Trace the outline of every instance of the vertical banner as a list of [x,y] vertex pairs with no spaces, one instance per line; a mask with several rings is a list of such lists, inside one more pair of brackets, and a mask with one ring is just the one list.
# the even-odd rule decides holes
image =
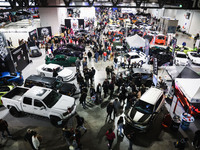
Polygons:
[[150,48],[149,40],[147,39],[145,39],[145,53],[147,57],[149,54],[149,46]]
[[37,30],[35,29],[29,32],[30,41],[31,40],[33,40],[34,36],[37,40]]
[[153,74],[158,75],[158,65],[157,58],[154,58],[153,61]]
[[25,43],[21,45],[15,49],[12,50],[11,53],[15,67],[17,71],[21,71],[29,64],[28,49],[27,51]]
[[0,33],[0,58],[3,62],[4,60],[8,54],[8,51],[6,47],[7,45],[5,35],[4,37],[3,33]]

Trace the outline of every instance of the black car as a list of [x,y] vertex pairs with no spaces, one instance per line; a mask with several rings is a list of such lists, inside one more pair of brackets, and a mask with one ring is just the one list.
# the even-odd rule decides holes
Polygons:
[[48,77],[42,77],[38,75],[30,75],[25,81],[25,82],[24,86],[27,87],[31,88],[31,87],[35,86],[39,86],[53,89],[57,91],[62,94],[70,96],[73,96],[75,94],[76,90],[77,89],[75,85],[70,83],[62,82],[56,78]]
[[167,63],[169,63],[169,65],[172,65],[173,59],[172,54],[169,50],[168,48],[158,47],[152,47],[151,49],[150,47],[149,54],[151,57],[150,61],[148,62],[151,64],[153,64],[154,58],[157,58],[158,64],[158,66],[161,66]]
[[85,51],[85,47],[81,45],[77,46],[79,45],[70,44],[67,44],[66,47],[69,48],[73,49],[75,51],[79,51],[84,52]]
[[122,75],[122,76],[125,80],[128,79],[136,81],[137,79],[141,77],[141,84],[143,84],[147,87],[151,87],[152,83],[152,74],[149,70],[142,68],[133,68],[132,70],[128,70],[121,72],[120,72],[116,75],[119,77],[121,73]]
[[63,55],[75,57],[79,57],[81,60],[83,58],[83,54],[82,51],[74,51],[74,50],[70,48],[61,47],[53,51],[53,55],[55,56],[56,55]]
[[81,30],[77,30],[75,33],[75,35],[79,35],[84,36],[88,35],[90,33],[86,30],[82,29]]

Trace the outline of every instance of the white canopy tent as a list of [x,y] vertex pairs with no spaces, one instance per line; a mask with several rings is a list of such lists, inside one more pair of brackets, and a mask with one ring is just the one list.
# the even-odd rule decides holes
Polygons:
[[145,39],[136,34],[135,35],[130,37],[126,37],[126,40],[130,48],[134,48],[145,47]]
[[196,103],[200,103],[200,79],[184,78],[176,78],[175,80],[175,84],[177,85],[187,98],[189,102]]

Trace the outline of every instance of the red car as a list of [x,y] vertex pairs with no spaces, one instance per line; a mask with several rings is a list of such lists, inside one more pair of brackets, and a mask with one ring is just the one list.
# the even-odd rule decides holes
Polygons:
[[155,44],[160,45],[166,45],[167,37],[164,35],[157,35],[155,39]]

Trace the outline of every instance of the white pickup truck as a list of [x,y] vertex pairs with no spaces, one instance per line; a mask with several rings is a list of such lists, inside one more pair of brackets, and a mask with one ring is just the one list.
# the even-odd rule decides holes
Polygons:
[[9,111],[13,116],[18,117],[19,117],[21,112],[22,112],[48,117],[53,125],[58,125],[62,123],[62,121],[68,118],[73,114],[74,114],[76,109],[75,100],[74,98],[55,92],[54,90],[42,87],[35,86],[31,88],[19,87],[17,87],[12,90],[3,96],[2,97],[1,99],[4,106],[9,109]]

